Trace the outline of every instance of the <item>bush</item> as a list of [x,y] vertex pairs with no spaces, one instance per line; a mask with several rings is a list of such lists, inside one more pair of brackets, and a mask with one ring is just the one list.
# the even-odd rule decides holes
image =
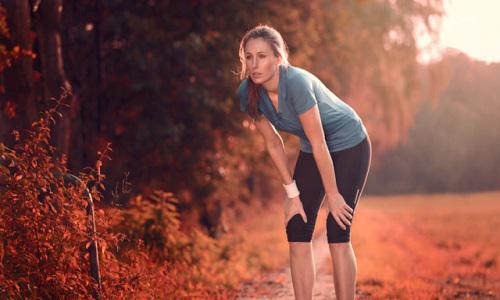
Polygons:
[[[108,227],[107,218],[100,218],[97,224],[102,232],[96,237],[89,234],[89,224],[86,212],[88,199],[84,195],[85,187],[92,185],[90,192],[95,202],[101,199],[100,189],[104,188],[102,182],[105,177],[100,171],[100,167],[110,148],[99,154],[95,169],[87,167],[87,172],[80,172],[81,185],[68,185],[63,178],[70,173],[66,167],[66,157],[54,158],[54,148],[49,144],[50,132],[49,126],[56,115],[62,116],[58,111],[63,99],[59,99],[54,106],[43,112],[39,120],[33,123],[25,138],[21,138],[19,131],[14,131],[15,144],[12,150],[0,143],[0,239],[0,298],[59,298],[63,296],[71,298],[91,298],[97,291],[97,283],[89,274],[89,259],[88,248],[94,238],[101,247],[101,257],[112,261],[117,260],[105,251],[106,247],[117,243],[119,235],[101,230]],[[104,271],[103,281],[110,284],[117,278]],[[69,96],[65,92],[61,98]]]
[[59,175],[67,173],[64,156],[59,160],[55,160],[52,155],[54,148],[48,144],[49,134],[49,121],[53,118],[55,110],[47,111],[38,121],[32,123],[32,129],[25,140],[20,140],[20,132],[14,131],[16,143],[13,150],[9,149],[2,144],[0,148],[1,159],[9,164],[2,167],[3,181],[0,202],[0,234],[4,247],[2,262],[0,291],[9,297],[55,297],[65,294],[74,297],[83,297],[88,295],[93,283],[85,270],[89,267],[85,259],[85,245],[88,241],[87,234],[87,219],[85,211],[87,200],[81,197],[82,188],[65,186],[63,178]]
[[157,190],[147,197],[140,195],[134,197],[130,200],[128,208],[121,211],[122,217],[113,230],[122,233],[126,238],[121,241],[119,249],[116,255],[127,261],[133,258],[138,249],[144,248],[150,258],[149,262],[149,268],[148,282],[152,283],[151,293],[161,298],[182,297],[193,296],[215,298],[227,298],[235,292],[241,276],[238,272],[245,272],[238,262],[242,260],[240,248],[242,244],[240,238],[227,235],[219,239],[213,239],[205,232],[197,228],[190,228],[188,232],[182,232],[177,208],[178,200],[170,193]]
[[[78,174],[81,185],[68,185],[63,178],[70,173],[66,166],[66,157],[54,158],[54,148],[49,144],[50,132],[49,126],[54,119],[62,102],[58,100],[56,105],[43,112],[39,120],[33,123],[25,138],[14,130],[15,144],[11,150],[0,142],[0,298],[39,298],[50,299],[62,297],[84,299],[100,296],[104,298],[187,298],[194,297],[224,299],[233,297],[241,280],[255,275],[256,269],[249,257],[249,247],[241,236],[226,234],[214,239],[198,227],[181,229],[177,200],[172,193],[156,190],[149,196],[139,195],[131,197],[127,208],[104,206],[101,202],[105,176],[100,170],[111,149],[109,144],[104,151],[100,152],[94,168],[88,167]],[[94,240],[98,243],[102,288],[99,292],[97,283],[89,274],[89,247]],[[87,187],[95,203],[95,219],[98,235],[91,234],[86,212],[88,200],[84,192]]]

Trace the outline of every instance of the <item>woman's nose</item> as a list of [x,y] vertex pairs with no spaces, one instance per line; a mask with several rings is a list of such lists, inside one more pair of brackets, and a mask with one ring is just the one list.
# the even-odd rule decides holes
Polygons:
[[252,61],[252,68],[254,68],[255,69],[258,65],[257,59],[255,57]]

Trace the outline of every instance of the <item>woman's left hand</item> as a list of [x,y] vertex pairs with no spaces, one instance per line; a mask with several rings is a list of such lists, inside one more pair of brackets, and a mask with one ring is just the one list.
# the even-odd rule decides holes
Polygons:
[[340,193],[336,193],[336,194],[330,197],[327,196],[327,203],[329,212],[331,213],[335,220],[343,230],[346,230],[346,225],[351,225],[353,210],[345,201],[343,197]]

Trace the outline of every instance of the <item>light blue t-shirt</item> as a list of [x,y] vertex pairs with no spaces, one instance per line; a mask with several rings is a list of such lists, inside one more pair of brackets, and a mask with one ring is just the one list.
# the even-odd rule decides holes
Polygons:
[[[355,111],[326,87],[315,75],[301,68],[290,65],[280,65],[278,93],[278,112],[274,107],[265,89],[261,86],[259,92],[260,98],[258,108],[260,114],[264,114],[275,128],[300,137],[300,150],[312,154],[312,147],[308,140],[298,116],[317,104],[319,111],[327,145],[330,152],[338,151],[352,147],[361,142],[368,134],[362,121]],[[238,87],[238,94],[240,101],[240,110],[247,113],[248,99],[248,89],[249,79],[244,79]]]

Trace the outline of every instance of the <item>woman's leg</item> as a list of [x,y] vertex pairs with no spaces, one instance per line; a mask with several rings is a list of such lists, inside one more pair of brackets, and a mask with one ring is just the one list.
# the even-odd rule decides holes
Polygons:
[[307,216],[308,223],[304,223],[299,213],[291,218],[286,227],[286,232],[289,244],[290,254],[290,262],[295,298],[299,300],[312,299],[313,289],[315,277],[315,266],[311,241],[317,216],[324,194],[321,178],[312,153],[308,153],[300,152],[294,172],[294,178],[300,193],[300,198]]
[[315,276],[315,266],[311,242],[289,242],[290,258],[290,266],[294,291],[295,299],[300,300],[311,300],[312,298]]
[[[332,153],[332,159],[334,163],[337,184],[339,191],[344,198],[347,204],[354,210],[363,191],[368,174],[371,160],[371,144],[369,138],[352,148],[347,149]],[[327,223],[327,233],[333,265],[334,275],[334,283],[336,294],[336,298],[340,300],[350,299],[354,299],[355,291],[357,268],[357,264],[354,250],[350,241],[350,227],[353,225],[354,213],[351,222],[351,226],[347,225],[345,231],[339,226],[330,214],[328,214]]]

